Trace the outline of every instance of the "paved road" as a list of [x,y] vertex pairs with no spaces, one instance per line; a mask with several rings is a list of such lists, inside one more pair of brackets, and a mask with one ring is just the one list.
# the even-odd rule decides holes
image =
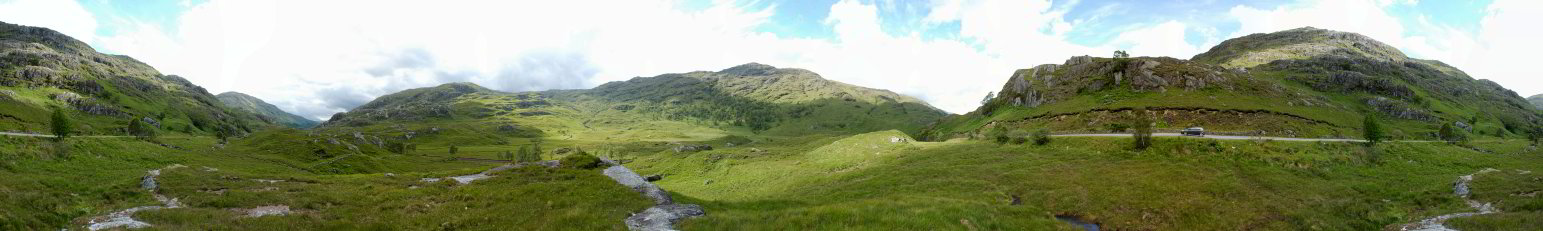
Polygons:
[[[11,136],[37,137],[43,137],[50,138],[55,137],[54,135],[42,134],[23,133],[7,132],[0,132],[0,135]],[[73,137],[98,138],[111,138],[130,137],[128,136],[70,136]]]
[[[1320,142],[1318,141],[1329,142],[1366,142],[1365,140],[1357,139],[1314,138],[1298,138],[1276,137],[1244,136],[1230,136],[1218,135],[1194,136],[1184,136],[1178,133],[1153,133],[1153,136],[1164,137],[1180,137],[1201,138],[1231,140],[1247,140],[1262,139],[1282,141]],[[1106,133],[1108,134],[1070,134],[1052,135],[1052,137],[1129,137],[1133,135],[1131,134]],[[1433,141],[1425,141],[1410,140],[1406,141],[1389,141],[1392,142],[1435,142]]]

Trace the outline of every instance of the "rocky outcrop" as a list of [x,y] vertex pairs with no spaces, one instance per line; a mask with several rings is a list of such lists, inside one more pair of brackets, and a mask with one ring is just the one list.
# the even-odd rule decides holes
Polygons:
[[713,147],[709,145],[681,144],[671,149],[677,153],[685,153],[702,151],[713,150]]
[[1383,97],[1373,97],[1366,100],[1365,103],[1383,114],[1391,117],[1403,119],[1424,121],[1429,122],[1435,121],[1438,119],[1426,111],[1411,107],[1405,103]]
[[120,110],[114,107],[99,103],[90,98],[81,96],[71,92],[62,92],[51,95],[53,99],[67,104],[78,110],[88,114],[110,116],[122,116],[127,115]]
[[1125,68],[1123,73],[1131,78],[1131,86],[1133,90],[1142,91],[1164,91],[1169,84],[1167,80],[1154,74],[1153,69],[1161,64],[1160,62],[1148,60],[1130,62]]

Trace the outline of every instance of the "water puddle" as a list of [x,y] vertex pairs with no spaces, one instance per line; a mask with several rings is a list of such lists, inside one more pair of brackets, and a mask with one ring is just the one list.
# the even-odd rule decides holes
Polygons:
[[1081,219],[1080,217],[1069,215],[1056,215],[1055,218],[1060,221],[1074,225],[1079,227],[1086,231],[1099,231],[1100,227],[1098,224],[1089,222]]

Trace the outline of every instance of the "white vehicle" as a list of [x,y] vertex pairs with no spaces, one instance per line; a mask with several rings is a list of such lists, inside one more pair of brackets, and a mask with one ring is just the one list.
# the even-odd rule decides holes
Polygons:
[[1192,127],[1181,130],[1181,135],[1188,136],[1204,136],[1205,132],[1204,128],[1200,127]]

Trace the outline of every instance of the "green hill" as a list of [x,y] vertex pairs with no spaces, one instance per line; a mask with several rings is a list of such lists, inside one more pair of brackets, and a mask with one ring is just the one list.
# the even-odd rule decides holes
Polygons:
[[1431,139],[1440,125],[1450,123],[1480,135],[1514,137],[1538,126],[1540,115],[1519,95],[1488,80],[1477,80],[1441,62],[1408,58],[1389,46],[1357,34],[1310,28],[1302,28],[1266,34],[1256,34],[1228,40],[1190,60],[1161,57],[1114,58],[1072,57],[1062,64],[1048,64],[1015,71],[995,98],[970,114],[948,118],[927,130],[925,138],[978,137],[982,128],[999,126],[1020,127],[1045,127],[1064,132],[1105,132],[1121,130],[1132,108],[1150,108],[1160,130],[1171,131],[1190,126],[1202,126],[1219,133],[1297,137],[1358,137],[1363,116],[1371,114],[1390,124],[1392,136],[1403,139]]
[[384,122],[410,122],[414,124],[471,125],[486,131],[503,130],[527,135],[542,132],[555,132],[566,138],[656,140],[703,139],[732,134],[804,135],[809,134],[846,134],[895,129],[913,133],[946,113],[909,96],[827,80],[808,70],[780,68],[751,63],[715,72],[704,71],[634,78],[627,81],[611,82],[591,89],[509,93],[490,90],[470,83],[454,83],[433,87],[407,90],[384,96],[350,111],[337,114],[321,126],[326,127],[377,127]]
[[319,124],[319,122],[286,112],[260,99],[238,92],[226,92],[216,95],[216,96],[225,106],[256,114],[269,121],[286,126],[294,128],[308,128]]
[[0,122],[0,130],[39,132],[48,132],[49,114],[57,108],[68,109],[66,114],[77,122],[77,133],[122,135],[128,121],[138,119],[164,130],[184,133],[207,134],[223,128],[239,133],[247,133],[269,124],[252,114],[229,109],[204,89],[174,75],[163,75],[150,66],[127,56],[100,54],[84,43],[47,28],[30,27],[0,22]]
[[1531,103],[1538,109],[1543,110],[1543,94],[1538,94],[1527,98],[1527,100]]

